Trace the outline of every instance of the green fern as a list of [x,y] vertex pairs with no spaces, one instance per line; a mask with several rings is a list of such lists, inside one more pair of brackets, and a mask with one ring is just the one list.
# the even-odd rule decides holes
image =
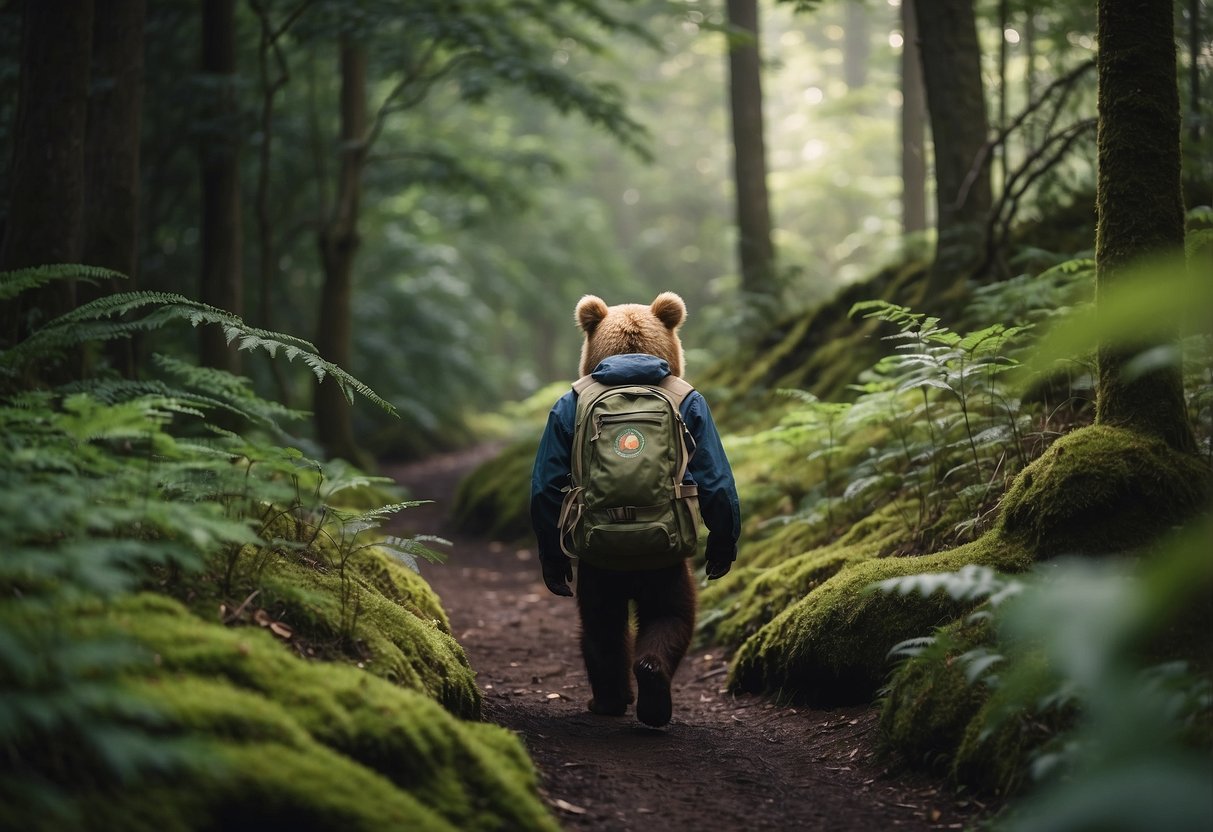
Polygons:
[[0,273],[0,301],[10,300],[25,292],[53,282],[64,280],[77,280],[93,283],[114,279],[127,279],[122,273],[98,267],[73,264],[39,266]]
[[[158,329],[172,322],[184,321],[196,327],[203,324],[221,326],[228,344],[235,343],[239,350],[263,350],[274,358],[280,350],[289,362],[298,359],[307,365],[320,382],[329,377],[336,381],[348,402],[352,403],[356,393],[391,413],[396,414],[396,408],[343,369],[321,357],[310,342],[293,336],[249,326],[238,316],[176,294],[142,291],[109,295],[81,306],[51,321],[20,343],[0,354],[0,366],[11,368],[20,367],[83,343],[112,340]],[[151,308],[144,316],[125,320],[111,320]]]

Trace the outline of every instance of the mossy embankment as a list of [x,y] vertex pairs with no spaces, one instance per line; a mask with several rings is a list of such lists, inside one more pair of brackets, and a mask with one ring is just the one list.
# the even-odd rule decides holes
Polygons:
[[[115,649],[123,660],[100,665],[98,681],[113,699],[90,703],[108,722],[150,737],[144,765],[119,777],[86,746],[71,749],[52,744],[23,747],[20,752],[31,770],[71,772],[70,782],[56,784],[45,806],[34,790],[0,809],[0,827],[25,829],[166,830],[287,828],[305,830],[409,828],[431,830],[558,829],[539,795],[536,772],[521,742],[509,731],[480,721],[481,698],[475,677],[438,598],[423,577],[377,546],[339,547],[327,534],[297,536],[293,522],[283,519],[266,531],[274,546],[249,545],[210,560],[200,571],[161,574],[143,591],[102,601],[82,599],[74,610],[63,610],[63,637],[92,649]],[[130,742],[118,736],[99,745],[102,754],[109,743]]]
[[75,636],[90,639],[118,637],[146,651],[153,661],[132,667],[125,675],[125,688],[148,706],[141,718],[153,721],[161,741],[191,749],[185,759],[118,791],[84,780],[73,791],[76,829],[209,829],[213,828],[380,829],[388,826],[424,829],[556,828],[537,796],[535,775],[519,742],[504,729],[458,718],[423,691],[400,687],[347,663],[300,660],[265,628],[228,628],[205,620],[164,595],[145,593],[124,598],[107,608],[95,605],[82,608],[70,624]]

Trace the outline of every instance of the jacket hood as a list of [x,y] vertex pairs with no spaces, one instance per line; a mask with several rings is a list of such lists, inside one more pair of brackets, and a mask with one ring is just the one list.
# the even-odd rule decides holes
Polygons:
[[631,384],[657,384],[670,374],[670,367],[666,360],[650,354],[633,353],[610,356],[601,361],[591,374],[595,381],[608,385]]

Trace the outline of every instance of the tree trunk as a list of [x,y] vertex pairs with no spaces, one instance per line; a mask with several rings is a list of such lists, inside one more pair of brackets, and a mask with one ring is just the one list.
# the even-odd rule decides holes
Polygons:
[[[368,127],[366,78],[367,60],[364,47],[343,38],[340,47],[341,156],[336,196],[329,219],[317,236],[324,276],[315,343],[323,357],[345,368],[350,368],[352,354],[352,329],[351,302],[354,260],[359,244],[358,223]],[[314,415],[317,438],[331,457],[340,457],[357,464],[361,456],[353,435],[350,406],[336,382],[329,378],[314,385]]]
[[844,33],[844,79],[849,91],[861,89],[866,83],[868,66],[870,59],[870,35],[867,9],[862,0],[847,0]]
[[[1008,45],[1006,34],[1009,23],[1009,0],[999,0],[998,9],[998,44],[998,114],[996,128],[1000,134],[1008,125],[1008,84],[1007,79],[1008,57]],[[1005,192],[1009,167],[1009,141],[1003,141],[997,149],[999,193]]]
[[[1036,77],[1037,29],[1035,6],[1035,2],[1029,2],[1025,4],[1024,35],[1023,39],[1025,56],[1024,87],[1024,102],[1031,102],[1035,100]],[[1033,120],[1029,119],[1024,125],[1022,130],[1023,136],[1022,141],[1024,157],[1030,157],[1035,149],[1035,133]]]
[[972,0],[935,0],[915,3],[915,14],[919,29],[924,81],[934,149],[938,240],[935,260],[930,273],[924,299],[928,309],[947,302],[984,258],[984,225],[991,206],[989,160],[980,157],[989,132],[981,73],[981,60]]
[[743,291],[751,296],[773,298],[777,295],[768,193],[766,175],[757,0],[727,0],[729,24],[747,35],[746,42],[731,45],[729,52],[730,92],[737,214],[739,241],[738,247]]
[[[205,108],[206,134],[199,144],[202,202],[201,253],[202,264],[199,285],[199,297],[203,302],[239,315],[243,312],[241,206],[238,159],[240,141],[235,86],[235,0],[203,0],[201,71],[211,83]],[[203,365],[238,372],[240,364],[237,349],[227,344],[221,327],[204,325],[199,332],[200,361]]]
[[[80,260],[85,180],[84,157],[92,40],[93,0],[42,0],[24,3],[20,76],[9,195],[10,211],[0,250],[0,272],[39,265],[76,263]],[[0,341],[18,341],[41,322],[70,310],[75,305],[74,286],[61,280],[4,305],[0,318]]]
[[[1180,114],[1172,5],[1151,0],[1098,0],[1098,178],[1097,182],[1096,301],[1115,284],[1125,265],[1147,254],[1183,250],[1184,230],[1180,158]],[[1180,367],[1173,365],[1128,379],[1122,377],[1123,365],[1143,348],[1141,344],[1102,348],[1098,354],[1097,422],[1157,435],[1179,451],[1195,450],[1195,443],[1186,410]]]
[[[129,279],[106,286],[81,286],[81,300],[99,297],[110,292],[134,289],[136,284],[140,178],[141,113],[143,90],[145,0],[111,0],[93,24],[93,82],[90,97],[85,161],[86,187],[85,193],[83,262],[125,273]],[[135,353],[131,339],[110,340],[105,347],[114,366],[128,378],[135,374]]]
[[926,203],[926,163],[924,154],[926,109],[918,31],[914,11],[915,0],[903,0],[900,11],[903,34],[903,45],[900,63],[902,98],[901,121],[901,157],[903,232],[908,234],[923,231],[927,228]]
[[1200,59],[1201,51],[1200,22],[1201,0],[1188,0],[1188,43],[1189,63],[1190,139],[1195,145],[1201,141],[1201,132]]

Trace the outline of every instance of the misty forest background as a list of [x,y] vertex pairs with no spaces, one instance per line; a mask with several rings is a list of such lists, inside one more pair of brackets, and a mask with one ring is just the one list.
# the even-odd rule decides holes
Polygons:
[[581,340],[571,310],[584,293],[621,304],[673,289],[687,301],[687,376],[712,402],[741,486],[746,531],[735,571],[703,592],[699,639],[730,654],[729,689],[824,705],[877,701],[884,749],[950,782],[1013,804],[998,821],[1012,828],[1104,829],[1207,828],[1211,711],[1209,508],[1213,426],[1213,130],[1209,124],[1213,24],[1205,1],[803,0],[788,2],[337,0],[7,0],[0,8],[0,406],[5,459],[0,487],[0,820],[25,828],[215,828],[261,811],[310,829],[409,822],[425,828],[556,828],[524,749],[508,730],[479,721],[482,691],[418,562],[444,559],[444,542],[407,523],[416,498],[375,472],[380,465],[493,442],[505,449],[465,482],[454,508],[461,528],[512,542],[528,535],[524,485],[547,409],[575,373]]

